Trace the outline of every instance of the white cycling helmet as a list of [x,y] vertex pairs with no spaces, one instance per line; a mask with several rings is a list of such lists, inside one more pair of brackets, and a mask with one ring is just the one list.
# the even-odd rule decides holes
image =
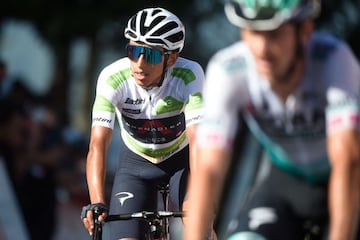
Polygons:
[[158,46],[170,51],[176,51],[180,52],[184,46],[185,32],[184,26],[177,16],[170,12],[162,8],[148,8],[138,12],[133,16],[129,20],[124,32],[126,38],[135,41],[139,41],[152,46]]
[[282,24],[289,21],[301,22],[309,18],[315,18],[320,13],[320,0],[231,0],[225,4],[225,13],[230,22],[239,27],[262,31],[273,30],[278,28]]

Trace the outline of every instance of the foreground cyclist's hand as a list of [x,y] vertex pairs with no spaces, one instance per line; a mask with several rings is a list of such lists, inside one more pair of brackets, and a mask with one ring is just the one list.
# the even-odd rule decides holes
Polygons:
[[95,219],[97,216],[97,220],[101,223],[104,221],[106,217],[108,212],[108,208],[105,204],[101,203],[97,203],[95,204],[90,204],[86,206],[83,207],[81,213],[81,218],[83,223],[85,227],[88,231],[90,235],[93,235],[94,227],[95,223]]

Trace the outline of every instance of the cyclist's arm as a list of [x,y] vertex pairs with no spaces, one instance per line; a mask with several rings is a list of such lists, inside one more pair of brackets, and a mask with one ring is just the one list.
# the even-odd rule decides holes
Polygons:
[[246,102],[244,91],[247,87],[242,87],[243,82],[237,79],[242,73],[235,68],[232,61],[219,62],[216,57],[208,63],[207,78],[204,84],[204,110],[203,119],[199,124],[196,132],[196,150],[195,163],[191,171],[189,190],[189,210],[188,214],[189,218],[189,223],[185,228],[185,239],[200,240],[206,239],[211,233],[224,182],[225,177],[230,164],[230,159],[233,140],[237,129],[237,115],[240,102]]
[[328,150],[332,166],[332,170],[330,178],[329,192],[330,222],[330,240],[343,239],[355,239],[355,236],[358,223],[358,216],[360,205],[360,189],[359,185],[360,181],[360,136],[359,131],[353,130],[342,130],[333,134],[328,137]]
[[329,183],[329,200],[330,222],[330,240],[343,239],[355,239],[356,230],[358,226],[358,217],[360,205],[360,127],[359,123],[360,115],[360,96],[359,92],[360,86],[360,68],[358,62],[347,45],[343,44],[339,44],[328,62],[326,70],[327,78],[331,85],[327,90],[327,94],[328,106],[326,111],[327,127],[327,136],[328,152],[332,168]]
[[[226,137],[221,134],[225,131],[218,130],[222,133],[218,134],[217,133],[201,129],[203,123],[200,123],[197,128],[196,133],[196,144],[192,145],[195,149],[194,158],[191,167],[190,182],[188,192],[188,206],[187,211],[189,215],[185,229],[185,239],[200,240],[209,239],[211,238],[207,238],[213,234],[213,224],[216,216],[216,212],[218,207],[225,177],[230,164],[231,149],[232,145],[231,137]],[[233,130],[237,128],[235,122],[233,125]]]
[[186,127],[186,133],[188,138],[189,144],[189,161],[190,169],[195,169],[195,163],[194,159],[196,154],[195,141],[196,128],[196,124],[192,124],[192,125]]
[[196,171],[192,172],[190,179],[189,194],[190,205],[188,214],[189,216],[189,223],[185,231],[185,239],[200,240],[204,240],[210,233],[214,221],[216,210],[220,197],[221,191],[229,164],[229,151],[225,151],[225,149],[219,148],[205,148],[198,148],[197,166]]
[[202,67],[197,63],[193,63],[193,67],[192,70],[195,76],[195,80],[188,84],[184,92],[186,99],[185,113],[186,121],[186,132],[189,143],[189,161],[190,169],[194,168],[194,160],[196,150],[195,145],[196,139],[195,141],[196,129],[197,125],[200,123],[203,116],[203,84],[205,76]]
[[115,120],[115,109],[116,101],[122,100],[121,95],[115,93],[115,89],[110,87],[107,80],[113,73],[112,68],[117,65],[114,63],[103,69],[99,76],[96,88],[96,96],[93,104],[92,115],[92,125],[90,137],[90,142],[87,157],[86,172],[90,198],[91,203],[105,203],[104,189],[107,153],[111,141]]
[[[89,190],[90,200],[92,204],[99,203],[105,204],[104,185],[105,181],[106,161],[107,152],[111,141],[112,133],[112,129],[107,127],[99,126],[93,126],[91,132],[90,142],[89,149],[87,157],[86,170],[87,182]],[[85,227],[88,231],[91,236],[94,228],[94,222],[93,218],[92,211],[87,211],[86,217],[83,221]],[[106,217],[103,214],[99,219]]]
[[106,166],[106,162],[107,152],[111,141],[112,133],[112,129],[106,127],[98,126],[94,126],[91,131],[91,135],[88,155],[87,156],[86,172],[90,198],[91,203],[105,203],[104,191],[104,187]]

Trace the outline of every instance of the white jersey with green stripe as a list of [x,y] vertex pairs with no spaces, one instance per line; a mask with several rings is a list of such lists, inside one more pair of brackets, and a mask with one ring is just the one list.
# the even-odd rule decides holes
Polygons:
[[203,103],[202,92],[204,77],[204,73],[202,67],[196,62],[183,58],[179,57],[174,65],[166,71],[165,77],[161,86],[146,90],[135,83],[131,73],[129,59],[125,57],[111,64],[103,69],[99,76],[96,91],[96,96],[93,107],[92,118],[92,126],[101,126],[113,129],[115,120],[118,119],[121,131],[121,136],[126,145],[134,152],[154,163],[159,163],[167,159],[188,145],[188,140],[186,136],[186,127],[199,122],[202,117],[202,109]]
[[326,147],[326,136],[342,129],[360,129],[360,106],[359,102],[360,76],[359,64],[347,45],[339,40],[325,33],[314,33],[308,46],[304,52],[306,60],[305,72],[298,87],[284,102],[274,92],[266,79],[260,76],[256,70],[254,59],[245,43],[238,42],[216,53],[210,61],[207,68],[204,95],[204,118],[198,129],[198,142],[202,145],[208,147],[212,146],[230,148],[234,141],[236,130],[239,126],[238,116],[241,112],[249,128],[261,143],[273,162],[278,166],[290,173],[301,176],[311,181],[315,181],[327,178],[330,168]]

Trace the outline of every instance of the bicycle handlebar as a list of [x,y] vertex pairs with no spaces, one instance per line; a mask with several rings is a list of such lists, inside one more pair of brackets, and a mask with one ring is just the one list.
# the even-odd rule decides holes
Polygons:
[[[139,219],[147,221],[152,221],[157,219],[161,219],[173,217],[181,217],[185,216],[185,212],[179,211],[144,211],[140,212],[130,213],[121,214],[117,214],[109,215],[105,218],[105,222],[124,220]],[[99,214],[94,213],[95,221],[95,225],[93,235],[93,240],[102,240],[102,224],[98,221],[97,220],[97,216],[98,218]]]
[[184,212],[178,211],[141,211],[143,212],[130,213],[120,214],[108,215],[105,220],[105,222],[115,221],[122,220],[141,219],[150,221],[156,219],[160,219],[172,217],[182,217],[186,214]]

